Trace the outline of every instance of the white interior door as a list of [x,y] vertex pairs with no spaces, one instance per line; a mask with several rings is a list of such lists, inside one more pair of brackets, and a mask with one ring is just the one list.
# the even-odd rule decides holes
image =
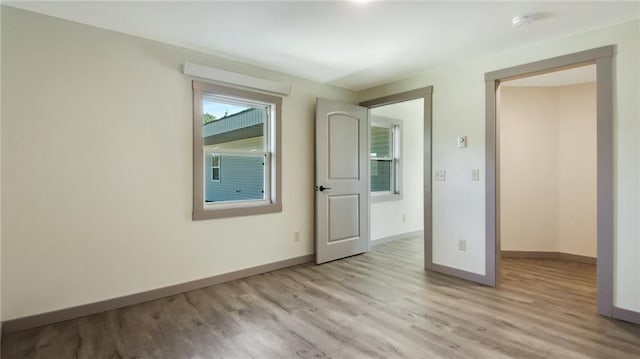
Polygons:
[[316,260],[318,264],[365,252],[369,249],[369,202],[368,153],[368,111],[365,107],[318,99],[316,110]]

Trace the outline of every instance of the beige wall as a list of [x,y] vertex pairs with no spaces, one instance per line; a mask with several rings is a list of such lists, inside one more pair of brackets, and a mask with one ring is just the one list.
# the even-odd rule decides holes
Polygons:
[[539,251],[558,251],[558,245],[558,124],[556,94],[553,89],[543,88],[529,88],[501,87],[499,112],[500,134],[500,171],[501,249],[506,250]]
[[[314,108],[316,96],[353,103],[356,97],[353,92],[243,65],[189,50],[5,7],[2,12],[2,143],[2,273],[3,319],[7,320],[130,294],[314,253]],[[292,84],[292,94],[283,100],[283,213],[192,222],[192,81],[181,73],[181,65],[187,61]],[[293,241],[296,230],[303,234],[300,242]]]
[[527,88],[501,86],[499,109],[500,137],[500,163],[501,249],[505,250],[561,252],[596,257],[596,121],[596,100],[595,83],[548,88],[543,87]]
[[[607,45],[615,45],[614,66],[614,177],[615,184],[614,201],[614,305],[640,312],[640,245],[638,239],[640,235],[640,163],[638,154],[640,150],[640,109],[638,105],[640,49],[640,19],[630,22],[573,35],[521,46],[517,48],[485,55],[468,57],[434,66],[411,78],[359,92],[359,100],[362,101],[433,84],[433,169],[447,169],[447,182],[433,182],[433,256],[436,263],[480,274],[485,273],[485,193],[484,172],[480,182],[469,181],[471,168],[485,168],[485,92],[484,73],[552,57]],[[466,134],[469,143],[466,149],[460,150],[455,147],[455,138]],[[459,238],[467,239],[467,252],[458,251],[456,242]]]
[[597,178],[596,174],[597,166],[596,156],[597,152],[596,142],[597,138],[596,119],[596,84],[586,84],[560,87],[557,91],[558,115],[558,152],[559,156],[558,179],[558,250],[562,252],[593,257],[597,257],[597,202],[596,193]]
[[402,172],[402,189],[403,195],[401,200],[371,203],[371,238],[374,240],[423,230],[423,127],[424,100],[419,99],[380,107],[371,110],[371,114],[402,120],[402,139],[401,160],[403,165]]

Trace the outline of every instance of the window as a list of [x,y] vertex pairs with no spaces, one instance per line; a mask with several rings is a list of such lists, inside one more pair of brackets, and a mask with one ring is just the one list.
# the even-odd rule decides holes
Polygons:
[[211,167],[212,171],[211,180],[214,182],[220,182],[220,155],[212,155],[211,158]]
[[376,116],[372,116],[372,120],[370,126],[370,185],[372,196],[372,201],[394,200],[401,199],[401,181],[400,148],[401,141],[400,132],[400,121]]
[[194,81],[194,194],[193,219],[204,219],[281,212],[280,191],[280,144],[279,133],[281,113],[281,98],[265,94],[218,85]]

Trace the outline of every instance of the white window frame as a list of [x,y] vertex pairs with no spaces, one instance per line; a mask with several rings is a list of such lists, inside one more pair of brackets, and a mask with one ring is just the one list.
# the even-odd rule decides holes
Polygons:
[[[193,80],[193,219],[197,220],[273,213],[282,211],[281,194],[281,118],[282,98],[253,91]],[[263,127],[265,143],[264,151],[219,150],[209,151],[204,149],[203,128],[203,102],[205,98],[226,103],[240,104],[255,107],[265,107],[267,116]],[[265,171],[264,195],[262,200],[249,200],[222,202],[217,203],[205,202],[205,164],[204,160],[206,155],[223,155],[226,154],[250,156],[264,155]],[[223,160],[220,156],[220,165]]]
[[[221,182],[221,156],[218,154],[216,154],[215,153],[211,155],[211,159],[212,161],[211,166],[212,172],[211,181],[217,183]],[[215,171],[213,170],[217,169],[218,171],[218,179],[214,178]],[[216,159],[217,159],[217,165],[214,164]]]
[[[402,200],[403,196],[402,187],[402,162],[401,158],[402,152],[402,121],[400,120],[378,116],[370,116],[370,127],[391,128],[391,156],[387,157],[379,157],[371,155],[371,151],[369,151],[369,160],[391,161],[391,175],[390,191],[370,191],[371,202],[376,202]],[[368,177],[371,182],[371,169]]]

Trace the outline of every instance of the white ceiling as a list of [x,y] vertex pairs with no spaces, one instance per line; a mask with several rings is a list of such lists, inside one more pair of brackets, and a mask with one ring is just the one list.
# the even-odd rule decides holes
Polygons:
[[[8,5],[36,12],[197,50],[270,69],[355,90],[359,90],[410,76],[429,66],[465,56],[492,52],[640,18],[640,2],[576,2],[480,2],[402,2],[374,1],[313,2],[309,1],[275,2],[264,1],[256,2],[113,2],[52,2],[3,1]],[[532,25],[516,28],[511,25],[512,17],[531,13],[538,19]]]
[[596,82],[596,65],[588,65],[565,70],[564,70],[538,75],[507,81],[501,83],[501,86],[512,87],[557,87],[592,82]]

